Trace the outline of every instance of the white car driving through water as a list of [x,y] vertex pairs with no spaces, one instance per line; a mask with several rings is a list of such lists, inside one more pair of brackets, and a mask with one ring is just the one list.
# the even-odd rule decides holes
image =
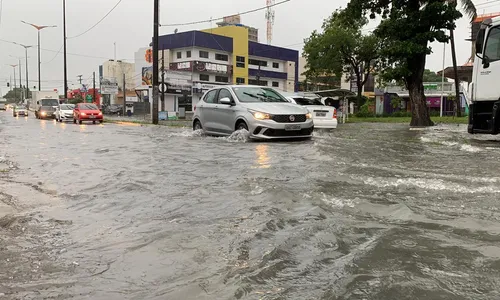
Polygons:
[[320,99],[314,98],[309,98],[299,95],[291,95],[286,97],[290,102],[304,107],[312,114],[313,121],[315,129],[336,129],[338,125],[337,114],[336,108],[331,106],[327,106],[322,103]]
[[231,85],[214,88],[206,92],[202,98],[194,107],[193,130],[203,130],[206,134],[226,136],[237,130],[247,130],[251,139],[288,139],[292,138],[303,139],[311,138],[314,127],[311,114],[307,109],[288,102],[284,97],[272,88],[243,85]]
[[60,104],[56,109],[55,113],[55,117],[56,121],[62,122],[67,121],[72,121],[73,119],[73,111],[75,107],[75,105],[71,104]]

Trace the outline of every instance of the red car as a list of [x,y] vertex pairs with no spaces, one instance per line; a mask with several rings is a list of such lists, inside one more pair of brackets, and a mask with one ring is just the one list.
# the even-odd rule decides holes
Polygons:
[[82,124],[83,121],[91,121],[95,124],[98,120],[101,123],[103,123],[103,115],[102,113],[96,105],[92,103],[80,103],[75,106],[73,113],[73,123],[77,123]]

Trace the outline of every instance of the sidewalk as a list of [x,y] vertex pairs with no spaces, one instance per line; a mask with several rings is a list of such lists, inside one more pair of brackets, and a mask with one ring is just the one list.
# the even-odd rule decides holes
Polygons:
[[[144,124],[152,124],[151,117],[150,115],[137,117],[134,116],[130,117],[125,116],[105,115],[104,117],[105,121],[117,123],[115,122],[128,122]],[[169,120],[165,121],[159,121],[159,125],[177,127],[191,127],[192,125],[192,121],[186,120]]]

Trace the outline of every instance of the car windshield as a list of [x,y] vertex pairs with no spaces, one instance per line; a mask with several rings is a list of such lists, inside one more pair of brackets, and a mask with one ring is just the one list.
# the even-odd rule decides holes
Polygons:
[[313,99],[301,97],[293,97],[293,98],[297,104],[305,106],[314,105],[318,105],[323,106],[323,104],[317,99]]
[[260,87],[234,87],[233,89],[238,98],[239,101],[244,103],[255,102],[289,102],[274,90],[270,88]]
[[60,108],[62,110],[72,110],[74,109],[74,105],[64,104],[66,105],[61,105]]
[[54,111],[55,109],[51,106],[43,106],[39,109],[42,111]]
[[98,110],[98,107],[96,105],[92,104],[80,104],[79,107],[81,110]]
[[59,104],[58,100],[56,99],[42,99],[41,102],[42,106],[58,106]]
[[14,109],[19,110],[24,110],[25,108],[26,107],[18,106]]

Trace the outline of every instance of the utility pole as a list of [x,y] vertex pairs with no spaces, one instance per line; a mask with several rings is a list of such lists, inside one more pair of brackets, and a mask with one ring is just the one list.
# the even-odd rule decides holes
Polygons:
[[[165,64],[164,55],[164,49],[162,49],[162,82],[161,82],[164,86],[165,82],[165,67],[164,62]],[[162,111],[166,110],[165,109],[165,95],[166,91],[163,91],[161,94],[161,103]]]
[[123,77],[123,116],[127,115],[126,114],[126,75],[124,72]]
[[66,0],[63,0],[63,37],[64,57],[64,96],[65,100],[68,96],[68,89],[67,70],[67,47],[66,28]]
[[93,72],[93,102],[96,103],[96,92],[95,77],[95,72]]
[[154,17],[153,40],[153,95],[152,120],[153,124],[158,124],[158,111],[159,77],[159,58],[158,60],[159,52],[159,0],[154,0]]
[[23,97],[22,80],[22,73],[21,64],[21,60],[19,57],[19,78],[20,82],[19,80],[20,86],[19,85],[20,89],[20,100],[21,102],[23,101]]
[[80,85],[82,85],[82,79],[83,75],[78,75],[77,78],[78,76]]

